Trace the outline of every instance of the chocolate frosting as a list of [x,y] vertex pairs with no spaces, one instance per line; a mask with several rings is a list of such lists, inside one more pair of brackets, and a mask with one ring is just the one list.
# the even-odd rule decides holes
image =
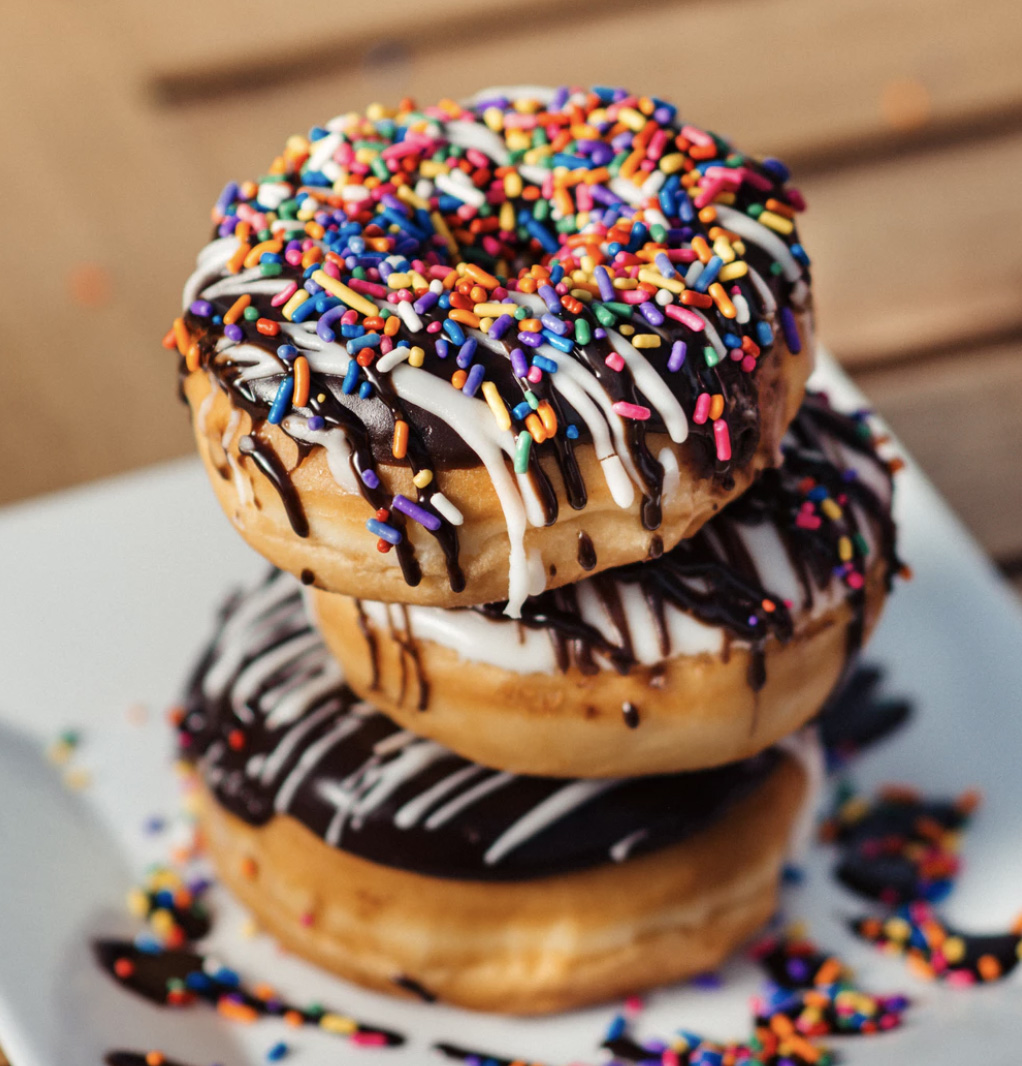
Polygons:
[[276,814],[289,814],[334,846],[378,863],[439,877],[475,880],[512,880],[542,877],[622,859],[680,841],[711,823],[768,777],[782,755],[774,748],[743,762],[703,771],[617,780],[552,779],[506,774],[467,761],[434,742],[415,737],[354,696],[307,619],[297,584],[276,571],[262,585],[226,605],[218,632],[189,684],[179,735],[183,756],[195,762],[221,805],[251,824],[263,825]]

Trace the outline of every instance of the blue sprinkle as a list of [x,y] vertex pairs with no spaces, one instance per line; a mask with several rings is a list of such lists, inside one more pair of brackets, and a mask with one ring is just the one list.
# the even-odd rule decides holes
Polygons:
[[782,183],[788,181],[790,177],[790,172],[787,166],[778,159],[772,157],[768,157],[762,160],[762,168],[778,181]]
[[550,284],[555,287],[563,278],[565,273],[563,265],[557,261],[550,270]]
[[547,357],[538,354],[533,357],[532,365],[547,373],[552,374],[556,373],[558,369],[557,363]]
[[441,337],[436,340],[435,345],[435,351],[439,359],[447,359],[450,350],[448,341]]
[[548,329],[561,336],[566,335],[569,331],[569,326],[564,320],[549,312],[542,314],[540,321]]
[[810,501],[819,502],[825,499],[829,496],[828,490],[822,486],[816,486],[808,491],[807,497]]
[[359,387],[358,395],[363,400],[368,399],[373,395],[373,387],[369,381],[363,381]]
[[360,337],[354,338],[347,343],[347,350],[349,354],[354,355],[364,348],[378,348],[382,339],[378,333],[366,333]]
[[456,358],[456,364],[461,369],[466,369],[471,366],[478,346],[478,341],[473,337],[469,337],[461,347]]
[[356,324],[343,324],[340,331],[342,338],[348,339],[364,335],[366,331],[363,326]]
[[789,250],[794,258],[803,265],[807,267],[811,265],[811,261],[803,246],[799,243],[795,243],[790,246]]
[[396,545],[402,541],[402,534],[395,528],[374,518],[368,520],[366,523],[367,530],[390,544]]
[[742,343],[741,338],[733,333],[727,332],[722,337],[722,341],[727,348],[740,348]]
[[566,435],[569,439],[574,440],[578,439],[579,435],[579,430],[577,426],[573,424],[569,424],[566,428]]
[[780,320],[786,343],[789,350],[792,354],[799,354],[802,349],[802,344],[794,314],[789,307],[785,306],[780,309]]
[[225,967],[219,967],[213,977],[216,982],[231,987],[238,987],[240,984],[240,977],[237,972]]
[[379,479],[374,470],[366,468],[360,472],[361,479],[366,486],[371,489],[375,489],[379,487],[380,483]]
[[512,415],[516,420],[521,421],[525,419],[530,414],[532,409],[529,403],[523,400],[512,409]]
[[314,298],[307,300],[300,305],[292,312],[291,319],[294,322],[303,322],[311,318],[317,314],[317,304],[322,294],[322,292]]
[[526,219],[522,224],[528,233],[540,244],[544,251],[551,253],[556,253],[560,247],[559,243],[549,231],[537,220],[530,215],[526,215]]
[[705,293],[709,287],[716,279],[723,265],[723,260],[718,256],[714,255],[705,265],[692,287],[698,292]]
[[482,382],[486,371],[484,364],[480,363],[476,363],[471,368],[462,389],[463,393],[468,396],[474,396]]
[[627,1022],[623,1014],[618,1014],[611,1022],[605,1033],[604,1041],[609,1042],[618,1039],[625,1031]]
[[561,351],[570,354],[574,349],[574,342],[573,338],[560,336],[545,328],[542,332],[542,337],[550,344]]
[[459,346],[465,343],[466,337],[459,323],[447,317],[443,324],[443,330],[452,341]]
[[351,395],[354,391],[360,375],[360,368],[356,361],[352,358],[349,362],[342,384],[342,393],[346,395]]
[[275,425],[279,424],[290,407],[294,389],[294,378],[290,375],[281,382],[273,401],[267,419],[270,424]]
[[274,1045],[267,1051],[266,1056],[267,1061],[273,1062],[283,1060],[289,1053],[289,1045],[282,1041]]
[[285,343],[281,345],[277,348],[277,355],[283,360],[287,362],[293,361],[298,356],[298,350],[294,345]]
[[312,415],[307,420],[307,427],[310,431],[317,432],[325,428],[325,419],[319,415]]
[[764,320],[760,320],[756,325],[757,340],[761,348],[765,348],[772,345],[774,338],[773,331],[769,323]]

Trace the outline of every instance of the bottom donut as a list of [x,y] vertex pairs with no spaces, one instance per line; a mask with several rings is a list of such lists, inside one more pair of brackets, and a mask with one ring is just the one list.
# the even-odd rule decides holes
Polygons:
[[529,778],[490,770],[404,731],[353,695],[305,617],[300,597],[290,579],[277,575],[229,606],[218,634],[194,676],[179,727],[182,752],[197,770],[200,822],[219,877],[285,947],[350,980],[381,991],[419,995],[478,1010],[528,1014],[565,1010],[680,980],[716,966],[768,919],[775,905],[780,870],[812,790],[816,737],[810,732],[740,763],[701,771],[618,780]]

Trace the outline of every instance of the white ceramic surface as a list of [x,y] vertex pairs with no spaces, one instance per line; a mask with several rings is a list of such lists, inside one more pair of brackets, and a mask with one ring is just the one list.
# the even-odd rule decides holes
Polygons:
[[[123,991],[98,970],[88,953],[91,937],[137,929],[124,911],[123,897],[148,862],[166,857],[177,830],[147,835],[142,825],[151,814],[175,819],[176,795],[163,710],[172,703],[224,592],[264,569],[219,514],[197,461],[184,461],[0,511],[0,990],[0,1039],[16,1066],[87,1066],[112,1048],[156,1048],[194,1065],[256,1066],[276,1040],[287,1039],[303,1066],[376,1061],[401,1066],[433,1061],[428,1045],[439,1039],[553,1064],[603,1061],[596,1049],[614,1006],[538,1021],[505,1020],[389,999],[348,986],[280,953],[267,938],[245,939],[242,912],[218,892],[213,943],[221,959],[253,980],[270,980],[294,1002],[316,1001],[407,1033],[411,1042],[402,1050],[358,1049],[319,1031],[292,1031],[276,1020],[239,1028],[206,1009],[160,1010]],[[1022,613],[1016,600],[918,470],[900,475],[897,502],[904,554],[917,576],[893,598],[867,657],[886,670],[885,690],[914,699],[918,711],[908,727],[860,760],[855,779],[867,788],[889,781],[911,782],[936,795],[981,785],[987,800],[965,839],[965,871],[944,912],[970,931],[1002,930],[1022,907]],[[806,920],[813,938],[854,965],[865,988],[907,992],[915,999],[903,1030],[876,1038],[833,1041],[849,1064],[1006,1065],[1022,1061],[1022,979],[963,992],[916,982],[899,961],[882,957],[846,933],[841,920],[862,908],[828,873],[833,856],[817,847],[808,858],[805,884],[785,890],[786,913]],[[651,996],[638,1035],[667,1035],[680,1026],[722,1041],[749,1035],[748,997],[761,983],[757,969],[738,959],[725,968],[723,990],[672,989]],[[90,772],[94,783],[81,792],[69,791],[41,751],[61,729],[80,727],[83,738],[73,764]],[[862,399],[829,364],[820,373],[836,400],[858,405]],[[129,709],[141,704],[150,710],[144,725],[130,721]]]

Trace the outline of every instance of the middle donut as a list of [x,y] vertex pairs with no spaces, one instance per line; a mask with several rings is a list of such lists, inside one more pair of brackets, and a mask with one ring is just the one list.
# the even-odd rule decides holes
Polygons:
[[527,600],[517,621],[504,615],[505,603],[450,610],[355,599],[315,588],[307,590],[313,617],[355,691],[407,728],[446,745],[468,758],[510,772],[556,776],[613,776],[664,773],[718,765],[752,756],[815,716],[877,620],[898,564],[891,508],[892,475],[863,416],[841,415],[820,395],[809,395],[785,440],[783,466],[770,472],[695,535],[658,559],[609,570]]

